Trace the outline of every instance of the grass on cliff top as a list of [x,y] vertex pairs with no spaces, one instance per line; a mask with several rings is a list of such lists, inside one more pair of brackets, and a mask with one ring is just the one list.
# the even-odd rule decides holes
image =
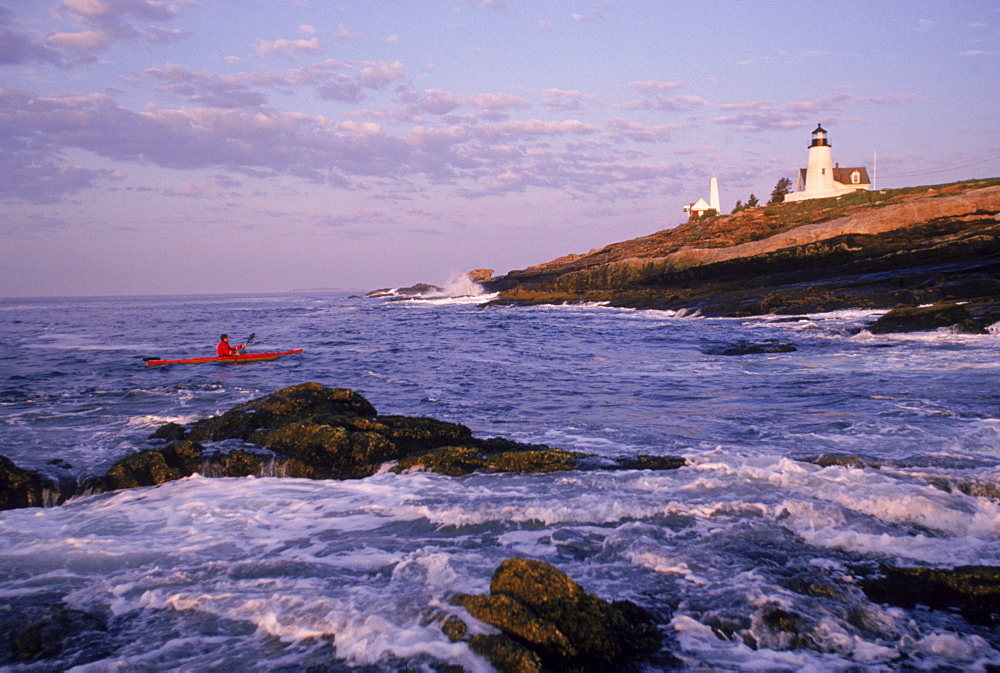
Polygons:
[[990,178],[935,185],[873,191],[860,191],[836,197],[767,205],[743,210],[734,214],[689,221],[667,232],[669,239],[676,244],[709,247],[726,247],[764,238],[806,224],[815,224],[843,217],[866,210],[883,207],[916,199],[950,196],[974,189],[1000,185],[1000,178]]
[[974,189],[1000,185],[1000,178],[985,179],[957,182],[938,185],[868,191],[859,191],[837,197],[776,204],[764,206],[764,212],[768,215],[786,215],[816,213],[823,213],[832,209],[846,215],[843,211],[883,206],[907,200],[911,197],[935,197],[950,196]]

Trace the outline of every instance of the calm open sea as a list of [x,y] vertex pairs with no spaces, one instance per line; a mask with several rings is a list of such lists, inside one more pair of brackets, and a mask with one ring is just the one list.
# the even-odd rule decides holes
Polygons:
[[[784,319],[718,319],[590,306],[479,308],[480,297],[391,302],[337,293],[302,295],[0,300],[0,452],[19,465],[57,476],[98,474],[123,455],[146,447],[148,434],[165,421],[190,422],[285,386],[310,381],[358,390],[382,413],[427,416],[463,423],[481,437],[498,436],[606,456],[683,455],[691,465],[679,470],[479,475],[381,474],[359,481],[201,478],[77,499],[55,508],[0,511],[0,625],[6,635],[54,604],[95,616],[60,652],[35,663],[1,662],[11,670],[156,671],[440,670],[447,664],[488,672],[488,665],[437,628],[451,592],[486,593],[492,572],[503,559],[521,555],[551,562],[603,599],[630,599],[661,617],[666,647],[690,667],[724,670],[981,670],[1000,663],[1000,636],[948,612],[873,605],[856,585],[860,571],[884,562],[900,565],[1000,564],[1000,502],[943,488],[944,484],[1000,484],[1000,333],[973,337],[942,332],[875,337],[862,329],[874,314],[840,313]],[[238,343],[255,331],[254,351],[304,349],[303,353],[266,364],[145,367],[142,357],[182,358],[211,354],[221,331]],[[802,459],[824,453],[848,453],[883,464],[881,468],[820,467]],[[765,618],[777,607],[794,616],[812,646],[799,648]],[[790,343],[795,352],[724,355],[736,343]],[[805,591],[801,587],[821,584],[836,591]]]

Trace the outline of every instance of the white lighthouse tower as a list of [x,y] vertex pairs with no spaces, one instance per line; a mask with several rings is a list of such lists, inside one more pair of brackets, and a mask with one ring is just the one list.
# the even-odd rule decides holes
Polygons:
[[820,198],[834,197],[860,190],[866,190],[870,188],[867,170],[863,167],[842,168],[837,164],[833,164],[831,149],[826,130],[819,123],[812,134],[812,139],[808,151],[807,168],[800,170],[796,191],[785,195],[786,202]]
[[805,192],[817,195],[811,198],[825,196],[832,196],[837,194],[834,184],[833,168],[831,148],[827,136],[827,132],[818,124],[816,129],[812,133],[812,140],[808,150],[808,155],[805,186]]
[[721,210],[718,186],[718,182],[716,177],[711,177],[710,184],[710,195],[709,204],[710,208],[715,210],[717,214],[721,214]]

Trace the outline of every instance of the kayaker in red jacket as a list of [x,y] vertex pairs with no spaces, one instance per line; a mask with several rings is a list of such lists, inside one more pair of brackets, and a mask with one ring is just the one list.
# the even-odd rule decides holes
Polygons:
[[239,347],[233,348],[229,343],[227,334],[222,334],[220,337],[220,341],[217,346],[217,356],[222,357],[236,355],[241,350],[246,347],[246,344],[240,345]]

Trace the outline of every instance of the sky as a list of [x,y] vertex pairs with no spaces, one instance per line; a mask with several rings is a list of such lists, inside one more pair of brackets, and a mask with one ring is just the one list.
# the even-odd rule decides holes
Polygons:
[[708,194],[710,177],[717,176],[723,213],[753,193],[764,203],[780,178],[795,179],[817,123],[828,131],[834,162],[868,168],[880,189],[1000,176],[1000,3],[996,0],[880,0],[873,2],[721,0],[0,0],[0,297],[289,292],[313,289],[367,290],[426,282],[441,285],[472,269],[489,268],[500,274],[676,226],[685,220],[684,206]]

